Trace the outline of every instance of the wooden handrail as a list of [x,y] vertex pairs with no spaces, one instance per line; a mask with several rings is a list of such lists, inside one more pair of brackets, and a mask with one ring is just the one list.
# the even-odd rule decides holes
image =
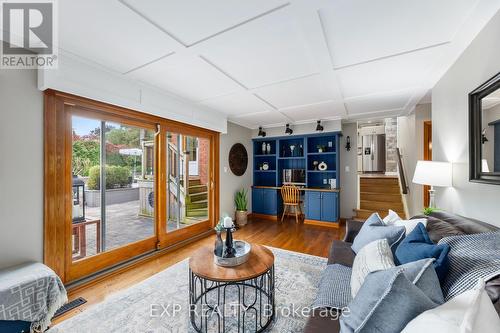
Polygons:
[[402,157],[400,150],[400,148],[396,148],[397,155],[398,159],[398,172],[401,185],[402,189],[402,194],[407,194],[408,192],[408,186],[407,184],[403,166]]

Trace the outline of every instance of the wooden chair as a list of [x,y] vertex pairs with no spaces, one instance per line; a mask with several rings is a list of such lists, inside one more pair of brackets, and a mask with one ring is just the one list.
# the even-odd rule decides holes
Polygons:
[[292,207],[294,208],[295,216],[297,224],[299,221],[299,215],[301,219],[302,215],[300,197],[300,189],[293,185],[283,185],[281,188],[281,193],[283,201],[284,207],[283,214],[281,220],[282,222],[286,214],[287,215],[291,215],[286,212]]

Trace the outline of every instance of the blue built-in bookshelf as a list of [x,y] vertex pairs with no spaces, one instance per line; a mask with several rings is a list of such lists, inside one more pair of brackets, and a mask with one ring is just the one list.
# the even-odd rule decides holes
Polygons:
[[[314,189],[327,190],[331,188],[330,181],[335,180],[337,188],[341,188],[338,169],[339,163],[339,156],[338,151],[341,132],[330,132],[305,135],[300,135],[266,138],[257,138],[253,140],[253,154],[254,158],[253,173],[254,193],[253,191],[254,212],[264,214],[275,214],[281,210],[281,198],[275,189],[283,185],[283,169],[304,169],[306,174],[305,187],[310,195],[306,195],[309,201],[308,207],[316,207],[313,203],[315,196]],[[335,198],[333,203],[335,211],[334,216],[323,219],[319,212],[310,212],[310,215],[320,214],[318,220],[336,221],[338,217],[338,190],[331,196]],[[261,200],[269,201],[271,197],[278,195],[276,199],[270,201],[275,203],[276,207],[270,207],[269,202],[262,203]],[[326,170],[320,170],[319,166],[322,162],[326,164]],[[323,198],[323,193],[317,199]],[[265,193],[271,191],[276,194]],[[308,213],[306,207],[306,219]]]

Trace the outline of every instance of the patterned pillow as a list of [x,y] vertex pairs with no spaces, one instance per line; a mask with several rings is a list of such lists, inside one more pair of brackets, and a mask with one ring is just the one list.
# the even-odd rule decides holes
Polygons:
[[315,301],[312,307],[315,308],[327,308],[342,309],[352,300],[350,284],[352,268],[337,264],[327,265],[327,267],[323,272],[323,274],[319,284],[318,293]]
[[438,244],[448,244],[451,248],[448,255],[450,264],[448,273],[442,285],[445,300],[449,300],[457,295],[474,288],[479,278],[487,280],[500,275],[500,232],[483,233],[446,237],[440,240]]
[[363,247],[355,257],[352,268],[351,283],[351,294],[354,298],[364,281],[367,275],[372,272],[383,270],[394,267],[395,266],[392,253],[386,238],[380,240],[376,240]]

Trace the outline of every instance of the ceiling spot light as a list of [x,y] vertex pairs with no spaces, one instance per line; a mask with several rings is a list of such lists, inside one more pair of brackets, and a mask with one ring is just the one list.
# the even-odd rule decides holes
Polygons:
[[324,128],[321,124],[321,120],[318,120],[317,122],[316,131],[322,132],[324,129]]
[[291,135],[293,134],[293,130],[291,129],[289,124],[286,124],[285,134]]

